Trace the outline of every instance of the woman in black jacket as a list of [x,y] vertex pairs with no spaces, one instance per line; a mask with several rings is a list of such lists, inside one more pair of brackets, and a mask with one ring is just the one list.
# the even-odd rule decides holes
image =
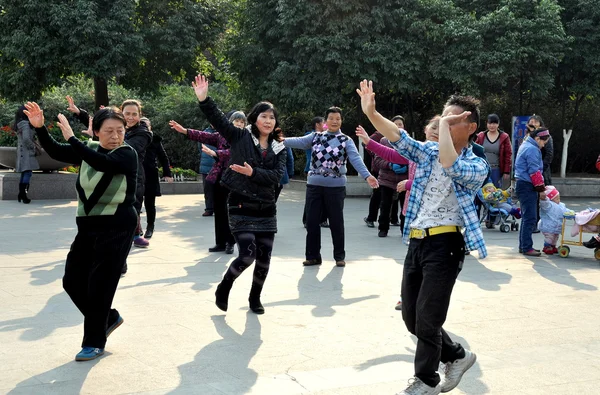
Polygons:
[[[159,161],[163,171],[163,177],[167,182],[172,183],[173,179],[171,175],[169,159],[166,153],[160,136],[153,134],[151,143],[147,149],[143,164],[145,179],[144,202],[144,206],[146,210],[147,226],[144,236],[145,239],[150,239],[153,235],[156,216],[156,196],[162,196],[159,181],[159,174],[157,165]],[[152,132],[151,123],[148,118],[143,117],[139,120],[146,124],[150,132]]]
[[230,227],[238,245],[239,256],[231,263],[216,291],[216,306],[227,312],[229,294],[234,281],[246,268],[256,261],[249,299],[250,309],[257,314],[264,314],[264,309],[259,299],[269,268],[275,233],[277,232],[276,206],[276,190],[283,175],[286,163],[286,151],[275,131],[278,126],[277,112],[271,103],[261,102],[254,106],[247,118],[250,130],[235,127],[218,108],[214,102],[208,95],[208,82],[204,76],[198,75],[192,85],[199,101],[200,107],[210,123],[231,145],[231,156],[229,168],[223,174],[221,183],[231,191],[228,200],[228,207]]

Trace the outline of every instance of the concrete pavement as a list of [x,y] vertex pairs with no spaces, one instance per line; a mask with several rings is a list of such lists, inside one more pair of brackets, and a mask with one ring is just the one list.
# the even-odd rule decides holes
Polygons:
[[[304,196],[298,191],[284,191],[279,205],[279,232],[276,238],[272,264],[262,299],[267,313],[261,317],[248,312],[247,299],[251,281],[251,270],[243,274],[233,287],[226,315],[214,306],[214,290],[232,255],[206,252],[214,243],[212,218],[201,217],[204,208],[202,195],[165,196],[158,199],[158,223],[149,250],[134,249],[129,259],[129,272],[121,281],[114,303],[126,322],[110,336],[104,357],[92,362],[74,363],[83,333],[82,317],[62,289],[61,280],[68,248],[75,235],[75,201],[33,201],[29,206],[5,200],[0,205],[0,394],[271,394],[368,395],[393,394],[404,388],[413,371],[412,364],[416,342],[403,325],[400,312],[395,311],[406,247],[400,243],[399,229],[393,227],[388,238],[377,238],[377,230],[367,228],[362,221],[368,205],[366,198],[345,200],[347,268],[335,268],[328,229],[323,231],[323,266],[302,268],[305,232],[300,221]],[[526,258],[516,253],[518,234],[483,230],[491,257],[481,261],[475,256],[468,257],[455,288],[445,328],[465,346],[478,354],[478,361],[451,394],[597,394],[600,387],[600,267],[591,250],[573,246],[570,258]],[[588,206],[600,207],[600,201],[566,200],[567,206],[579,210]],[[542,237],[535,234],[536,246],[541,247]]]

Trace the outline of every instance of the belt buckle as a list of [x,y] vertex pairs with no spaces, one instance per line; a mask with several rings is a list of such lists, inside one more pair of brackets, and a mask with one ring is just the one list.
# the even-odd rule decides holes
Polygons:
[[418,239],[423,239],[426,237],[426,233],[425,230],[419,229],[412,229],[411,232],[412,237]]

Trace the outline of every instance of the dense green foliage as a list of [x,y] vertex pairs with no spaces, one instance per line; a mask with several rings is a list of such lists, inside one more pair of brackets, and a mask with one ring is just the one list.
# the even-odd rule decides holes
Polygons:
[[[371,127],[360,111],[355,89],[362,78],[374,80],[379,110],[386,116],[405,115],[407,128],[417,136],[428,119],[440,111],[447,97],[453,93],[472,94],[482,99],[482,114],[494,112],[501,116],[501,127],[509,131],[512,115],[542,114],[554,137],[556,149],[554,167],[558,169],[563,129],[574,129],[568,171],[592,170],[597,148],[594,137],[600,114],[600,8],[595,0],[333,0],[326,1],[254,0],[99,1],[95,0],[4,0],[0,6],[0,97],[0,125],[7,125],[18,104],[5,99],[25,100],[41,97],[50,115],[65,108],[64,94],[71,94],[86,109],[99,105],[99,93],[106,83],[105,101],[116,104],[126,97],[142,98],[156,132],[163,136],[176,166],[196,168],[198,147],[169,131],[166,122],[172,118],[191,128],[204,125],[188,83],[198,70],[211,76],[211,94],[224,109],[248,109],[259,100],[273,101],[280,111],[283,130],[288,135],[303,135],[311,118],[334,104],[345,109],[344,131],[352,135],[356,124]],[[300,163],[304,161],[301,151],[294,152]]]

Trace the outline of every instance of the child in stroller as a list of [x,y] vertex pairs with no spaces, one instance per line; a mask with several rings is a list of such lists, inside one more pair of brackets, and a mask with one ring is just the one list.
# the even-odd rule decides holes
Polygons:
[[521,218],[521,213],[519,208],[512,204],[510,188],[504,191],[495,187],[491,180],[487,182],[478,193],[479,198],[483,204],[484,209],[481,218],[481,222],[485,221],[487,229],[493,229],[496,223],[500,225],[500,232],[508,232],[511,230],[517,231],[519,226],[516,220]]

